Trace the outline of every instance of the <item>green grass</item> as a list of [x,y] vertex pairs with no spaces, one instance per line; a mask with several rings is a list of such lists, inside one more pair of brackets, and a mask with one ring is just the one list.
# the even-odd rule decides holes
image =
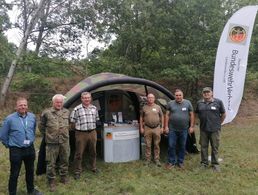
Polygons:
[[[224,126],[221,139],[220,156],[223,160],[221,164],[222,173],[214,173],[211,168],[202,171],[199,167],[200,155],[187,155],[185,162],[185,171],[177,169],[168,171],[163,168],[158,168],[153,165],[149,167],[145,167],[142,160],[128,163],[105,163],[99,159],[97,165],[101,172],[97,175],[92,174],[88,169],[84,170],[82,177],[79,181],[75,181],[72,176],[72,169],[70,173],[70,183],[65,186],[59,183],[55,193],[49,193],[45,175],[35,177],[35,183],[38,188],[46,194],[51,194],[60,195],[65,194],[74,195],[101,194],[122,194],[126,195],[133,194],[151,194],[155,195],[164,194],[223,194],[258,194],[258,132],[258,118],[247,118],[243,119],[239,119],[235,122],[229,125]],[[6,194],[9,174],[9,169],[8,150],[1,145],[0,150],[0,194]],[[24,166],[20,175],[18,189],[18,194],[26,194],[24,171]],[[162,162],[166,163],[166,149],[164,148],[162,152]],[[199,136],[198,127],[196,127],[197,137]],[[40,138],[38,136],[37,141],[37,149]]]

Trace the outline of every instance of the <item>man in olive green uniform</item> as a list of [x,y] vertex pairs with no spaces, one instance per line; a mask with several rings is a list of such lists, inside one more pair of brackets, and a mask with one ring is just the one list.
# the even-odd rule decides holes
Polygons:
[[55,182],[56,174],[56,163],[58,157],[58,163],[59,173],[61,177],[61,183],[66,184],[68,180],[67,174],[68,176],[69,157],[70,153],[69,138],[69,117],[70,113],[68,109],[63,108],[64,98],[63,94],[56,94],[52,99],[53,106],[47,109],[42,113],[40,122],[39,126],[39,130],[45,135],[46,149],[47,171],[47,176],[49,184],[50,190],[51,192],[55,191],[56,186]]
[[146,147],[145,151],[146,165],[149,165],[151,161],[151,148],[152,140],[153,138],[154,146],[154,161],[156,165],[160,167],[161,166],[160,159],[160,147],[159,147],[162,131],[163,133],[163,114],[160,106],[156,104],[155,103],[155,96],[151,93],[147,95],[147,105],[143,106],[143,107],[140,114],[140,132],[145,135],[144,136]]

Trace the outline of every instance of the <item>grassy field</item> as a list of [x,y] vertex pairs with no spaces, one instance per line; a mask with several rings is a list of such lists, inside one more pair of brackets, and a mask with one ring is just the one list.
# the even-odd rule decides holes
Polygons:
[[[98,175],[94,175],[87,170],[85,170],[80,181],[75,181],[72,177],[72,171],[70,175],[70,183],[65,186],[59,183],[55,193],[49,193],[45,175],[35,177],[35,183],[38,188],[46,194],[53,194],[57,195],[65,194],[74,195],[101,194],[186,194],[258,194],[258,117],[239,119],[233,123],[223,127],[220,151],[220,156],[223,160],[221,164],[222,173],[214,173],[211,168],[206,170],[200,170],[199,165],[200,155],[187,155],[185,162],[185,171],[177,169],[169,171],[165,170],[164,167],[160,168],[153,166],[148,167],[144,166],[142,160],[128,163],[120,163],[116,164],[110,163],[105,163],[99,159],[97,163],[98,167],[101,171]],[[0,150],[0,194],[7,194],[7,187],[9,172],[8,150],[1,145]],[[25,185],[24,169],[23,167],[19,179],[18,194],[26,194]],[[166,150],[162,150],[162,162],[166,163]],[[37,141],[37,149],[40,138],[38,136]],[[198,127],[195,128],[198,136]]]

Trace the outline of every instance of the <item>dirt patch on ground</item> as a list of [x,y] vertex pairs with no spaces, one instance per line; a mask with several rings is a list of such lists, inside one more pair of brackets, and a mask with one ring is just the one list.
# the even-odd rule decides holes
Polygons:
[[258,105],[257,101],[258,95],[254,92],[250,90],[251,91],[249,91],[245,93],[243,98],[242,99],[238,114],[238,117],[245,117],[258,116]]
[[54,83],[54,89],[56,92],[57,93],[65,94],[66,93],[75,85],[79,82],[85,78],[80,76],[74,76],[76,77],[68,78],[51,78],[49,79],[51,83]]
[[258,95],[256,91],[251,87],[246,86],[242,100],[240,105],[239,110],[236,117],[232,122],[232,124],[243,124],[247,122],[248,123],[253,120],[257,120],[258,118],[258,102],[257,104]]

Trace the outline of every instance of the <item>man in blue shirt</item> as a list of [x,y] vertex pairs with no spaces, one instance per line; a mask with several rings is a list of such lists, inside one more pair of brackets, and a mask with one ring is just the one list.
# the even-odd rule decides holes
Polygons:
[[0,132],[0,138],[1,142],[5,145],[5,147],[9,148],[10,164],[10,174],[8,187],[9,195],[16,195],[17,187],[17,182],[22,163],[23,160],[26,172],[26,180],[27,190],[28,194],[35,195],[42,195],[39,191],[34,188],[34,169],[35,151],[33,143],[35,139],[36,119],[35,115],[33,113],[27,112],[28,108],[28,104],[26,98],[19,98],[16,102],[16,112],[13,113],[6,117],[6,119],[4,120],[2,128]]

